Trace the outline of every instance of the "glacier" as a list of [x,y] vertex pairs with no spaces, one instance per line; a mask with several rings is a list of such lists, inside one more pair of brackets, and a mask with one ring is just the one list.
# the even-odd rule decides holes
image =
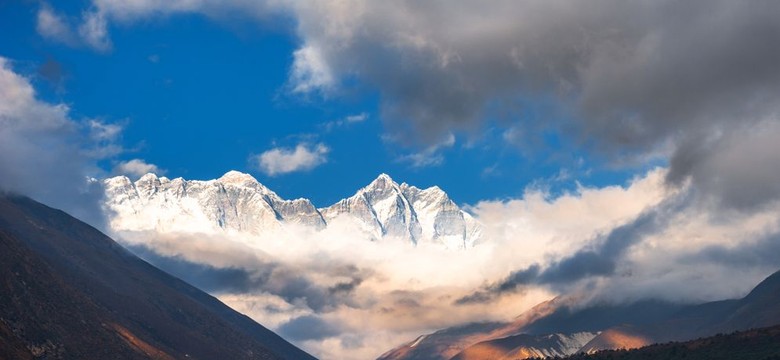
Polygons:
[[445,192],[437,186],[421,189],[405,183],[399,184],[386,174],[381,174],[368,185],[360,189],[353,195],[325,208],[316,208],[309,199],[285,200],[248,174],[230,170],[220,178],[206,181],[199,180],[171,179],[149,173],[134,182],[124,175],[103,180],[106,195],[105,200],[110,226],[113,231],[154,231],[160,233],[223,233],[253,235],[271,234],[284,230],[290,226],[301,226],[319,231],[336,222],[348,223],[372,241],[391,240],[407,241],[413,244],[437,244],[449,249],[468,249],[478,243],[482,236],[482,227],[479,222],[453,202]]

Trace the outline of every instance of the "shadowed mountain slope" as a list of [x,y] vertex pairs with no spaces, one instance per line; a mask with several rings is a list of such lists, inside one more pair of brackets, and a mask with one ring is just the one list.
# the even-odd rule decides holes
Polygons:
[[141,260],[95,229],[61,211],[47,207],[28,198],[0,195],[0,294],[0,358],[101,359],[315,359],[272,332],[226,306],[213,297],[169,275]]
[[[480,348],[493,347],[492,340],[511,338],[500,342],[498,349],[506,347],[517,348],[525,346],[526,337],[511,337],[519,334],[568,336],[583,332],[595,333],[603,329],[625,323],[650,323],[660,318],[665,318],[679,310],[681,306],[657,301],[644,301],[628,305],[599,305],[582,309],[576,308],[576,298],[559,297],[539,304],[507,323],[473,324],[444,329],[428,335],[424,335],[414,341],[402,345],[384,354],[379,360],[398,360],[425,359],[446,360],[452,358],[473,345],[481,343]],[[477,354],[482,352],[475,351],[466,354]],[[516,340],[514,347],[508,344]]]
[[[757,285],[748,295],[743,298],[735,300],[727,300],[705,303],[700,305],[688,306],[667,317],[659,318],[656,322],[649,324],[634,324],[630,323],[609,328],[583,347],[582,351],[589,351],[619,348],[634,348],[655,343],[662,343],[672,341],[683,341],[713,335],[719,333],[726,333],[754,328],[760,328],[780,324],[780,272],[776,272]],[[618,339],[632,339],[632,343],[623,343]]]
[[676,342],[652,345],[632,350],[606,350],[591,354],[579,354],[564,358],[570,360],[629,360],[652,359],[679,360],[780,360],[780,326],[750,330],[724,335],[719,335],[680,343]]
[[[510,323],[485,325],[476,324],[441,330],[395,348],[382,356],[381,360],[432,359],[517,359],[544,353],[556,355],[568,350],[568,354],[581,351],[590,352],[606,349],[636,348],[655,343],[682,341],[741,330],[764,327],[780,324],[780,271],[763,280],[743,299],[726,300],[686,306],[651,300],[619,305],[599,304],[583,308],[577,305],[576,297],[561,297],[539,304]],[[575,352],[572,346],[586,337],[575,337],[579,333],[589,333],[596,335]],[[562,346],[554,342],[544,343],[545,336],[553,336],[563,339]],[[470,331],[452,331],[456,329],[470,329]]]

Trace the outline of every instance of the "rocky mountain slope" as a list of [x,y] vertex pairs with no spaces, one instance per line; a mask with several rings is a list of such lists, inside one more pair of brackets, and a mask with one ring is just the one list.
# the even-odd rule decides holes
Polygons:
[[595,337],[597,333],[581,332],[570,334],[558,334],[538,335],[520,334],[502,338],[485,341],[473,345],[451,358],[453,360],[512,359],[524,359],[532,357],[546,358],[551,357],[561,357],[576,353],[582,346]]
[[318,209],[307,199],[285,200],[247,174],[231,171],[218,179],[206,181],[174,179],[147,174],[134,182],[123,176],[105,179],[106,205],[111,213],[111,228],[117,231],[142,231],[151,230],[159,232],[209,233],[272,234],[291,225],[300,225],[321,230],[334,221],[348,221],[369,240],[393,238],[417,244],[425,243],[442,244],[448,248],[461,249],[472,247],[481,238],[481,227],[470,215],[462,210],[438,187],[420,189],[405,183],[399,185],[384,173],[352,196],[327,207]]
[[[648,301],[625,305],[599,305],[580,309],[577,297],[558,297],[539,304],[517,317],[513,321],[504,323],[475,323],[441,330],[421,337],[387,352],[379,359],[384,360],[434,359],[439,360],[450,359],[474,345],[511,337],[521,334],[529,334],[537,336],[555,335],[568,336],[578,333],[592,333],[591,339],[601,330],[625,323],[647,324],[675,313],[682,306],[654,301]],[[523,345],[523,337],[516,337],[518,347]],[[509,346],[505,341],[502,348]]]
[[725,335],[719,334],[714,336],[683,342],[675,342],[653,345],[631,350],[606,350],[588,354],[578,354],[565,358],[571,360],[631,360],[650,359],[685,360],[780,360],[780,326],[774,326],[765,328],[737,332]]
[[[780,271],[763,281],[742,299],[721,301],[686,306],[656,301],[644,301],[620,305],[598,304],[586,307],[577,306],[577,300],[574,296],[557,298],[538,305],[509,323],[471,324],[438,331],[402,345],[384,354],[380,359],[384,360],[433,359],[520,359],[525,357],[538,356],[546,349],[551,355],[553,350],[565,355],[583,352],[593,352],[606,349],[636,348],[655,343],[674,341],[683,341],[716,334],[780,324]],[[578,348],[551,345],[543,346],[538,339],[553,338],[566,339],[576,335],[580,340],[588,338],[582,334],[593,335]]]
[[582,350],[588,352],[606,349],[623,348],[634,348],[656,343],[662,343],[672,341],[683,341],[716,334],[770,326],[780,324],[780,270],[764,280],[742,299],[720,301],[685,307],[667,317],[660,318],[655,322],[648,324],[635,324],[629,323],[611,327],[585,345]]
[[0,195],[0,327],[0,357],[11,359],[39,358],[52,359],[292,359],[315,359],[245,316],[234,311],[211,296],[157,269],[135,256],[95,229],[60,211],[47,207],[28,198]]

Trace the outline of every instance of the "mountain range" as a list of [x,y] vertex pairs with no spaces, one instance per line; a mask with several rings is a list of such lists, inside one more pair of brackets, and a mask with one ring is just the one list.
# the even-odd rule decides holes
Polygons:
[[313,357],[247,317],[231,309],[213,297],[143,261],[99,231],[59,210],[53,209],[24,197],[0,195],[0,331],[0,359],[264,359],[313,360]]
[[453,202],[445,192],[436,186],[423,190],[405,183],[399,184],[384,173],[353,195],[325,208],[316,208],[309,199],[285,200],[250,175],[231,170],[219,179],[203,181],[178,178],[170,179],[149,173],[134,182],[122,175],[104,180],[106,192],[106,206],[111,213],[110,226],[114,231],[138,231],[153,230],[159,233],[177,232],[192,233],[234,233],[256,235],[273,234],[290,226],[302,226],[320,231],[335,222],[345,222],[371,240],[398,239],[415,244],[437,244],[452,249],[465,249],[474,246],[482,236],[482,226],[470,215]]
[[780,360],[780,325],[769,327],[735,332],[726,335],[722,334],[683,342],[672,342],[652,345],[632,350],[604,350],[591,353],[581,353],[565,357],[570,360],[636,360],[653,359],[676,360]]
[[674,341],[684,341],[717,334],[771,326],[780,324],[780,270],[759,283],[745,298],[712,302],[695,305],[682,305],[661,301],[645,300],[627,304],[597,304],[582,306],[576,296],[562,296],[540,304],[507,323],[474,323],[441,330],[418,338],[389,351],[381,356],[380,360],[433,360],[522,359],[532,357],[572,355],[581,352],[590,353],[607,349],[625,349],[638,348],[652,344]]

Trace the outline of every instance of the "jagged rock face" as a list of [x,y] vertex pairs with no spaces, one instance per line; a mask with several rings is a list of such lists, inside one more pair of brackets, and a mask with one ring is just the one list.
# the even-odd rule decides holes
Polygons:
[[366,187],[360,190],[353,196],[321,210],[327,221],[343,215],[355,218],[362,222],[363,228],[369,232],[376,240],[383,237],[406,238],[415,243],[419,241],[422,233],[422,229],[412,206],[402,193],[400,187],[386,175],[382,175]]
[[448,197],[446,193],[436,186],[422,190],[404,183],[400,187],[405,197],[415,210],[421,223],[421,227],[424,231],[423,238],[444,243],[449,247],[468,247],[473,246],[475,241],[481,237],[481,228],[469,214],[464,212]]
[[482,342],[471,346],[450,359],[452,360],[508,359],[547,358],[559,358],[577,353],[581,348],[598,334],[590,332],[579,332],[581,333],[566,334],[554,333],[556,334],[537,335],[521,334]]
[[106,206],[111,212],[111,227],[118,231],[197,232],[210,233],[223,231],[256,234],[270,233],[284,229],[285,224],[300,224],[320,230],[336,219],[346,219],[355,224],[373,241],[386,238],[399,239],[417,244],[424,243],[442,244],[452,249],[472,247],[481,236],[481,228],[477,221],[463,211],[438,186],[422,190],[404,183],[400,185],[384,174],[349,198],[344,199],[329,207],[318,209],[307,199],[285,200],[247,174],[231,171],[219,179],[207,181],[189,181],[178,178],[172,180],[152,174],[143,175],[136,183],[123,176],[111,178],[104,181],[107,195]]
[[327,221],[345,215],[353,217],[361,221],[364,230],[373,235],[374,239],[388,237],[408,239],[416,244],[423,242],[440,243],[449,248],[467,248],[473,246],[481,235],[481,229],[478,223],[468,214],[463,211],[438,187],[433,187],[423,190],[405,183],[398,185],[389,176],[382,174],[374,181],[351,197],[321,210]]

